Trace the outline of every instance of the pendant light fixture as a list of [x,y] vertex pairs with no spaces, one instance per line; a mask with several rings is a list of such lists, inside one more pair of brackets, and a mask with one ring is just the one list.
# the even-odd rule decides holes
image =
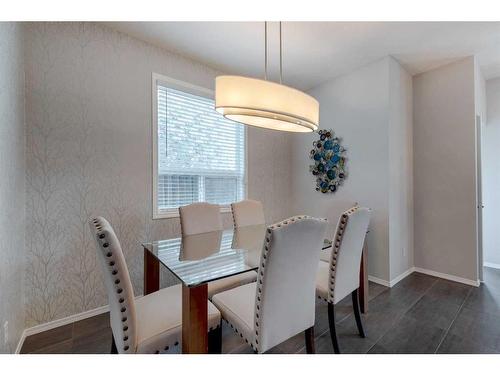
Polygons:
[[276,83],[267,80],[267,21],[264,25],[265,56],[264,60],[265,70],[264,80],[240,76],[233,76],[225,75],[216,77],[215,104],[215,109],[225,117],[231,120],[248,125],[276,130],[292,132],[311,132],[318,129],[319,117],[319,104],[317,100],[301,91],[287,86],[283,84],[282,53],[282,32],[281,21],[279,25],[280,47],[280,82]]

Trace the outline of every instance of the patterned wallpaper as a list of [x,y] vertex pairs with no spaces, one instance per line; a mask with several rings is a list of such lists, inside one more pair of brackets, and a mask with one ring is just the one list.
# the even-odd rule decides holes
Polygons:
[[[25,200],[24,107],[23,42],[22,28],[17,23],[0,23],[0,213],[0,353],[13,353],[24,328],[24,319],[23,294],[25,255],[24,244],[25,218],[24,214]],[[8,322],[7,333],[4,329],[4,322]],[[4,343],[5,332],[7,336],[7,344]]]
[[[27,225],[26,246],[28,261],[26,272],[26,325],[31,326],[105,305],[107,300],[87,222],[91,215],[103,215],[113,224],[125,252],[136,294],[142,293],[143,262],[140,241],[172,237],[179,234],[179,219],[152,220],[151,177],[151,73],[155,72],[212,89],[217,72],[198,63],[168,52],[95,23],[33,23],[26,26],[26,144],[27,164],[26,215]],[[274,222],[290,215],[290,165],[291,147],[289,135],[258,129],[248,129],[248,197],[263,200],[268,222]],[[175,283],[175,279],[166,272],[162,275],[164,285]],[[230,217],[226,215],[224,220],[226,227],[231,225]]]

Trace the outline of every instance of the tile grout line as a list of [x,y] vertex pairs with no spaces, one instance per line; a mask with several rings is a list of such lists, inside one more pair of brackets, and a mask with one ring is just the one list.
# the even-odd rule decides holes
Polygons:
[[434,354],[438,354],[437,353],[442,344],[446,338],[452,326],[455,322],[458,316],[462,310],[470,295],[472,293],[473,287],[471,287],[468,292],[467,295],[464,299],[453,319],[449,326],[446,330],[435,351],[434,350]]
[[387,331],[382,334],[375,342],[371,347],[369,347],[365,354],[368,354],[371,349],[394,327],[403,319],[404,315],[414,307],[426,294],[440,279],[438,278],[427,288],[417,300],[406,309],[396,321],[396,322],[391,325],[387,330]]

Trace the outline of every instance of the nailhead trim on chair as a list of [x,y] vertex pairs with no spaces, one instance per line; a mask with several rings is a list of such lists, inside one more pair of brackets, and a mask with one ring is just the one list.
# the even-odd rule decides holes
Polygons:
[[[115,266],[116,262],[115,255],[111,249],[110,251],[110,241],[106,238],[106,234],[102,229],[106,226],[98,219],[93,219],[91,222],[96,230],[95,231],[95,235],[97,239],[98,248],[106,258],[106,263],[113,278],[112,282],[115,287],[115,292],[118,296],[119,307],[121,315],[119,318],[121,322],[121,328],[124,333],[122,340],[122,342],[116,342],[117,345],[122,345],[122,352],[129,353],[137,349],[129,342],[129,336],[133,338],[133,332],[129,332],[134,328],[128,325],[129,321],[128,311],[130,308],[127,304],[125,297],[121,295],[124,291],[121,286],[122,282],[118,270]],[[172,341],[163,343],[161,348],[160,348],[153,352],[159,354],[168,352],[179,346],[179,341]],[[210,328],[209,331],[220,327],[220,324],[217,324],[216,328]]]
[[[110,260],[108,264],[111,270],[111,274],[116,277],[113,284],[117,285],[116,293],[119,295],[124,291],[120,286],[119,288],[120,280],[118,276],[118,271],[115,267],[114,269],[115,263],[114,257],[112,251],[109,251],[105,254]],[[102,228],[103,224],[97,219],[95,219],[92,221],[96,229],[96,233],[97,241],[102,248],[108,248],[110,243],[106,242],[106,235],[102,232]],[[128,331],[128,327],[126,324],[128,317],[126,313],[127,309],[124,303],[125,299],[122,297],[120,297],[118,302],[122,305],[120,310],[122,314],[121,319],[123,332]],[[129,351],[130,347],[126,343],[129,338],[126,334],[123,337],[123,351],[125,352]]]
[[233,228],[237,228],[236,221],[234,213],[234,203],[232,203],[230,204],[232,216],[233,222]]
[[[174,341],[176,342],[169,342],[165,343],[163,347],[155,351],[154,354],[160,354],[167,353],[173,350],[173,349],[179,345],[179,341]],[[209,332],[219,328],[220,327],[219,323],[217,326],[213,328],[209,328]]]
[[343,237],[349,218],[358,208],[358,206],[355,206],[350,209],[342,214],[335,236],[334,240],[334,244],[332,254],[330,261],[329,283],[328,298],[326,299],[319,297],[321,299],[327,301],[325,302],[333,303],[334,299],[335,281],[336,265],[339,252]]
[[264,271],[266,264],[274,230],[283,226],[286,226],[292,223],[306,219],[312,219],[326,221],[326,219],[318,219],[308,216],[295,216],[270,226],[267,228],[263,251],[261,257],[261,262],[258,275],[257,282],[256,304],[255,321],[255,337],[253,342],[251,339],[244,338],[246,342],[248,342],[254,351],[258,352],[259,338],[260,314],[260,306],[262,294],[262,286],[264,282]]

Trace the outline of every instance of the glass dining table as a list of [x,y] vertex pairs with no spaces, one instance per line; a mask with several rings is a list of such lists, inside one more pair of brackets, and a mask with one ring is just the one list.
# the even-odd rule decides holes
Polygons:
[[[208,283],[214,281],[240,274],[246,272],[253,272],[258,269],[262,249],[267,228],[265,225],[255,225],[220,231],[217,231],[162,240],[142,244],[144,251],[144,295],[152,293],[160,289],[160,265],[166,268],[182,282],[182,353],[207,353],[208,347],[208,309],[207,305],[208,291]],[[360,267],[360,305],[362,312],[366,312],[367,300],[366,245]],[[325,239],[323,251],[332,247],[331,241]]]

